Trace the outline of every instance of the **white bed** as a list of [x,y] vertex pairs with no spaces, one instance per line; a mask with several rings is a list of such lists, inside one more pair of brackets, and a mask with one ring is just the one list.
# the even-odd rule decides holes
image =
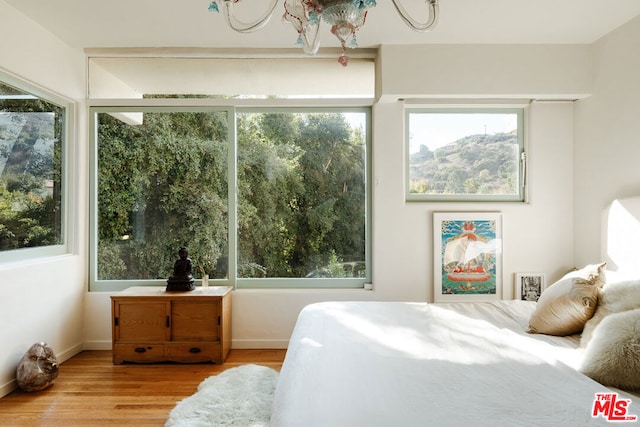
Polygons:
[[608,388],[581,373],[579,369],[586,350],[580,347],[580,334],[563,337],[527,333],[532,314],[541,303],[511,300],[506,301],[441,304],[389,302],[328,302],[309,305],[301,312],[294,330],[276,389],[272,410],[271,425],[275,427],[476,426],[567,426],[610,425],[602,410],[592,417],[597,394],[618,393],[620,399],[628,399],[625,415],[640,416],[640,397],[612,388]]
[[[579,337],[560,337],[526,334],[525,329],[536,303],[521,301],[499,301],[491,303],[433,304],[383,302],[338,302],[313,304],[305,308],[299,317],[280,376],[273,405],[272,426],[351,426],[479,426],[484,425],[535,426],[604,425],[606,420],[591,416],[596,393],[612,391],[573,369],[580,358]],[[629,413],[640,413],[640,402],[632,402]]]

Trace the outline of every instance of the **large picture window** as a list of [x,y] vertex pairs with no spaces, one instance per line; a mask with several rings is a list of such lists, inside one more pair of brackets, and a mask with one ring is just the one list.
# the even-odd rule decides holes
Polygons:
[[64,225],[64,189],[63,174],[67,108],[64,103],[30,88],[23,89],[22,83],[8,77],[12,83],[0,82],[0,249],[3,260],[10,261],[38,256],[56,255],[65,252]]
[[128,108],[96,107],[92,109],[96,164],[94,192],[95,199],[92,290],[119,289],[136,284],[163,284],[170,275],[180,246],[188,247],[197,280],[205,274],[221,283],[241,287],[362,287],[370,278],[368,256],[368,146],[369,110],[348,108],[305,109],[299,108],[162,107]]
[[407,174],[406,193],[408,201],[524,201],[525,193],[524,114],[524,108],[438,108],[412,108],[406,110],[407,144]]

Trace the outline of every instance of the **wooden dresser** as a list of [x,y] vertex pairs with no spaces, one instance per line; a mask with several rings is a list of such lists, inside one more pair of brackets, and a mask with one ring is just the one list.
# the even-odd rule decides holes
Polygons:
[[167,361],[187,363],[209,362],[222,363],[230,351],[231,343],[231,299],[232,293],[230,287],[200,287],[188,292],[166,292],[164,287],[132,287],[112,296],[112,328],[113,364],[125,362],[140,362],[147,363]]

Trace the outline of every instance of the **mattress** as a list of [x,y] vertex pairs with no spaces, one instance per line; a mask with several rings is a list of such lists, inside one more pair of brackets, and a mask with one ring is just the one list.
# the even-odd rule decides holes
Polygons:
[[[329,302],[309,305],[301,312],[293,332],[274,397],[271,425],[280,427],[439,426],[562,426],[609,425],[602,413],[592,416],[596,394],[616,393],[575,370],[580,362],[579,336],[557,337],[527,334],[526,328],[536,303],[524,301],[496,301],[484,303],[435,304],[391,302]],[[640,414],[640,403],[636,400],[629,403],[628,414]]]

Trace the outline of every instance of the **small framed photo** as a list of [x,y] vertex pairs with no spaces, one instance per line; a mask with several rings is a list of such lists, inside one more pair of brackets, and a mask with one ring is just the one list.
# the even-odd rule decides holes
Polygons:
[[546,287],[546,278],[544,273],[515,273],[515,299],[526,301],[537,301]]
[[445,213],[436,212],[433,214],[434,226],[434,302],[494,301],[502,299],[502,217],[500,213],[490,212],[461,212]]

